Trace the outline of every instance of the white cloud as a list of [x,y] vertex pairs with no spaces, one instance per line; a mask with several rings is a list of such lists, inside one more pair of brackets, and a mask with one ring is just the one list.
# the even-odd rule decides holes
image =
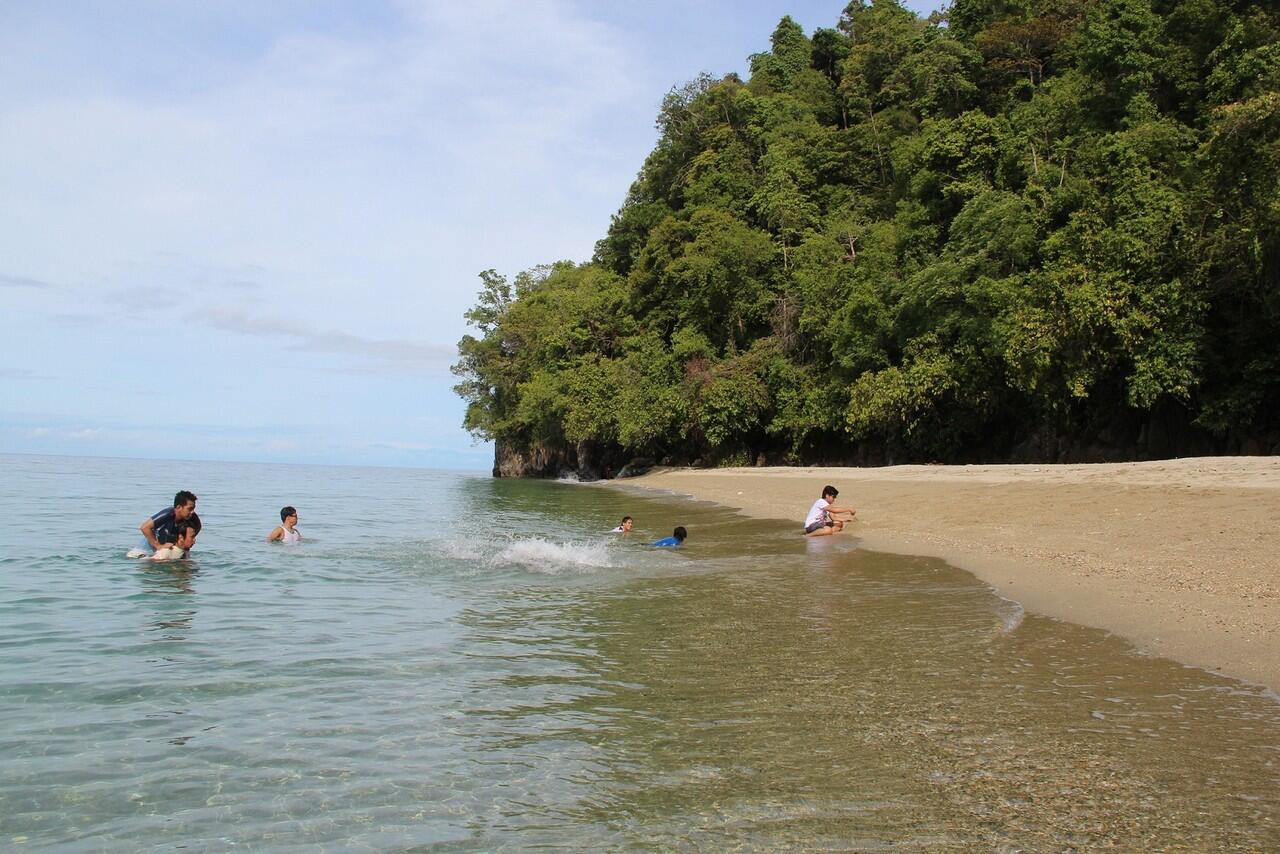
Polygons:
[[[394,4],[394,26],[342,30],[296,25],[276,29],[257,51],[234,59],[196,51],[205,64],[189,70],[190,56],[156,44],[158,59],[60,59],[74,53],[51,44],[40,57],[44,97],[35,99],[0,85],[0,95],[14,95],[0,110],[0,176],[11,202],[0,214],[0,230],[23,242],[35,268],[90,282],[121,281],[137,296],[190,286],[188,279],[161,279],[162,255],[197,265],[224,263],[260,271],[237,279],[255,284],[277,302],[323,295],[335,329],[352,329],[348,321],[379,322],[408,334],[404,317],[417,310],[429,339],[456,342],[478,270],[588,255],[639,164],[617,162],[605,137],[639,93],[632,71],[639,62],[619,33],[561,2],[421,3]],[[149,62],[148,71],[196,80],[175,93],[130,82],[130,62]],[[254,26],[260,12],[229,6],[227,29]],[[138,259],[144,259],[151,282],[137,277]],[[180,6],[166,9],[165,20],[184,15]],[[211,13],[189,8],[184,13],[201,20]],[[595,197],[588,206],[579,198],[584,187]],[[69,236],[77,252],[64,251]]]
[[386,448],[399,451],[425,451],[440,450],[439,446],[417,442],[395,441],[387,441],[389,442],[371,443],[370,447],[382,448]]
[[288,340],[293,348],[313,352],[359,356],[406,368],[431,368],[449,364],[456,356],[456,348],[404,340],[368,338],[335,329],[316,329],[292,320],[266,315],[252,314],[239,308],[214,306],[191,311],[186,317],[189,322],[207,324],[219,329],[243,335]]
[[[0,391],[24,425],[56,425],[31,441],[42,448],[77,435],[130,453],[184,455],[186,448],[228,448],[227,454],[319,459],[323,453],[365,459],[475,457],[447,373],[483,268],[511,273],[551,259],[588,257],[640,165],[661,91],[681,74],[654,60],[650,44],[605,22],[604,7],[553,0],[347,4],[165,4],[124,1],[112,4],[0,6],[0,252],[0,339],[9,341]],[[155,395],[177,395],[172,414],[155,406]],[[281,435],[299,437],[297,449],[269,445]],[[126,425],[139,412],[156,413],[146,425]],[[397,439],[377,449],[368,442],[387,435]],[[184,387],[174,380],[184,369],[194,382]],[[59,379],[33,383],[36,371]]]
[[40,290],[52,288],[56,287],[53,283],[38,279],[22,276],[7,274],[0,274],[0,287],[11,288],[24,288]]

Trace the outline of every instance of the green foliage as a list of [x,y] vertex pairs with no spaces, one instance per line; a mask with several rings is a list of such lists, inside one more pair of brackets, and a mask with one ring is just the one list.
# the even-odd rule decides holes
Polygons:
[[696,412],[697,424],[704,438],[714,448],[733,447],[742,444],[750,434],[762,429],[761,417],[770,408],[771,400],[757,360],[737,358],[719,363],[696,388],[697,407]]
[[889,434],[892,444],[908,452],[927,457],[956,450],[956,425],[948,424],[944,414],[944,405],[962,389],[964,382],[962,360],[941,350],[935,337],[928,336],[915,342],[909,347],[901,364],[861,375],[852,386],[846,414],[846,426],[855,439]]
[[780,92],[786,91],[799,80],[805,71],[809,69],[812,57],[812,46],[799,24],[787,15],[780,21],[771,38],[771,51],[751,56],[752,81],[761,89]]
[[667,93],[656,120],[660,137],[588,264],[556,263],[506,278],[487,270],[454,368],[467,409],[464,425],[479,437],[556,446],[589,441],[616,452],[715,462],[852,458],[861,446],[901,459],[999,458],[1024,439],[1044,431],[1137,454],[1138,425],[1174,414],[1188,430],[1225,438],[1280,434],[1280,72],[1280,16],[1267,6],[1212,0],[958,0],[944,16],[921,20],[893,0],[854,0],[833,26],[806,32],[788,16],[774,29],[768,51],[751,57],[751,79],[700,77]]
[[565,439],[572,442],[591,440],[602,442],[616,442],[618,427],[614,399],[618,379],[617,362],[588,355],[580,358],[565,369],[563,383],[565,402],[562,424]]
[[653,334],[645,334],[631,341],[617,373],[615,401],[619,443],[624,447],[643,453],[680,444],[684,439],[687,431],[689,402],[681,393],[681,366],[668,350],[665,341]]
[[633,310],[651,326],[668,335],[679,325],[699,331],[721,352],[746,344],[763,330],[772,300],[771,271],[776,252],[768,235],[752,228],[725,211],[701,207],[688,212],[687,218],[673,216],[656,226],[628,279]]
[[1119,115],[1135,95],[1153,92],[1157,81],[1164,52],[1161,42],[1161,20],[1151,6],[1150,0],[1107,0],[1092,5],[1076,35],[1074,48],[1081,69],[1097,85],[1097,98],[1094,108],[1104,123]]

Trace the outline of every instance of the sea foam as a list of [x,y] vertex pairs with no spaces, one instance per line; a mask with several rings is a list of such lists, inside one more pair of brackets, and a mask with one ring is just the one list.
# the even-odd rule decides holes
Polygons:
[[540,573],[557,574],[565,570],[609,567],[613,565],[606,542],[576,542],[558,543],[537,537],[513,541],[495,557],[498,563],[515,564]]
[[497,542],[478,541],[473,539],[447,541],[439,545],[439,552],[447,557],[489,567],[514,566],[544,574],[555,574],[615,566],[615,562],[611,556],[608,541],[557,542],[540,537],[526,537]]

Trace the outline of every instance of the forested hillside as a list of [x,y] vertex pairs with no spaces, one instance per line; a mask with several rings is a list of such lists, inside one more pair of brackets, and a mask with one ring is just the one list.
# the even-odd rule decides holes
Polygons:
[[604,472],[634,457],[702,464],[1077,461],[1213,453],[1280,453],[1280,16],[1272,4],[1225,0],[960,0],[946,14],[923,20],[890,0],[854,1],[834,25],[811,33],[785,17],[772,35],[770,51],[751,57],[751,79],[702,77],[670,91],[656,120],[661,135],[589,263],[550,263],[508,279],[489,270],[470,320],[481,335],[461,340],[457,391],[469,402],[465,427],[496,442],[502,474],[553,474],[565,467]]

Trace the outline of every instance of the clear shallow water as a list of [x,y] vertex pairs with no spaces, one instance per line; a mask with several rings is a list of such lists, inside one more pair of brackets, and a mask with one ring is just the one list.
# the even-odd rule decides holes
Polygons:
[[[943,562],[859,552],[852,538],[807,542],[788,526],[745,520],[716,507],[591,487],[418,471],[0,456],[0,846],[70,850],[435,850],[613,849],[1066,850],[1280,850],[1280,707],[1272,694],[1164,660],[1145,658],[1106,634],[1028,615]],[[151,566],[123,558],[138,523],[180,488],[196,491],[205,528],[190,561]],[[285,502],[298,506],[305,542],[296,548],[262,542]],[[690,528],[690,543],[679,552],[643,548],[678,523]],[[627,542],[602,534],[625,512],[637,517],[637,535]]]

